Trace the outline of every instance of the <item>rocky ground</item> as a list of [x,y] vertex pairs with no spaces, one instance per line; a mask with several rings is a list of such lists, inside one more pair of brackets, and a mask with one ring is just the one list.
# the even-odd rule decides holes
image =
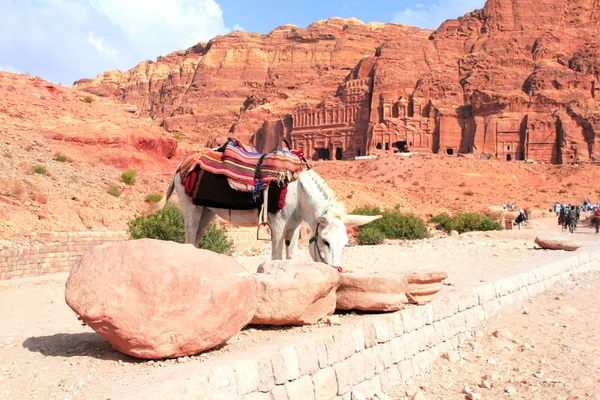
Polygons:
[[[139,361],[114,351],[107,342],[86,326],[82,326],[64,301],[64,282],[67,274],[4,284],[0,285],[0,314],[4,317],[0,329],[0,398],[77,399],[98,399],[125,389],[142,388],[149,383],[173,378],[184,372],[201,368],[218,358],[243,357],[244,352],[284,343],[331,328],[325,322],[314,326],[283,328],[250,327],[244,330],[219,349],[196,356],[179,360]],[[488,322],[473,347],[466,347],[451,355],[452,363],[441,359],[432,370],[443,376],[425,375],[417,378],[408,388],[410,395],[419,390],[432,397],[462,398],[461,391],[467,384],[479,393],[486,393],[477,387],[483,375],[489,374],[495,386],[487,392],[497,394],[511,385],[527,398],[537,398],[532,385],[546,390],[559,383],[545,382],[547,378],[562,379],[566,389],[566,377],[582,380],[571,390],[590,390],[598,377],[592,351],[594,343],[588,344],[595,332],[600,331],[600,323],[594,315],[593,289],[599,278],[579,279],[560,287],[550,303],[545,297],[526,305],[530,311],[517,319],[501,319]],[[534,249],[533,239],[538,233],[560,232],[550,219],[538,221],[522,231],[468,234],[457,237],[443,237],[407,243],[347,248],[344,261],[347,270],[391,271],[444,270],[449,272],[449,283],[439,295],[483,282],[491,282],[501,277],[531,268],[532,263],[555,258],[557,253]],[[575,236],[586,245],[594,245],[598,239],[590,227],[581,226]],[[346,324],[369,315],[343,312],[334,324]],[[514,340],[492,339],[488,334],[500,328],[509,330]],[[267,256],[238,258],[247,268],[255,268]],[[561,340],[546,346],[548,329],[555,329]],[[396,398],[406,396],[406,387],[393,394]],[[522,363],[518,356],[533,357],[530,364]],[[525,353],[518,350],[525,342],[531,346]],[[543,370],[543,379],[530,375]],[[535,308],[537,303],[547,311]],[[486,344],[502,343],[500,347]],[[571,293],[573,287],[581,290]],[[526,324],[521,330],[518,323]],[[543,358],[548,366],[540,363]]]
[[550,290],[523,303],[510,306],[494,318],[484,322],[473,340],[454,352],[446,353],[427,370],[403,386],[399,386],[389,395],[396,399],[465,399],[467,392],[476,393],[472,398],[495,399],[600,399],[600,345],[598,341],[600,323],[596,317],[600,311],[600,273],[576,276],[565,282],[561,282]]

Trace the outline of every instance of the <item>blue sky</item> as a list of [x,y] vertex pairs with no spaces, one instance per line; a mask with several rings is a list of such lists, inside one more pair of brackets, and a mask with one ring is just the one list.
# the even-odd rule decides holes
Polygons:
[[146,59],[155,60],[157,56],[187,48],[197,43],[236,29],[254,32],[267,33],[277,26],[290,23],[304,28],[315,21],[332,17],[355,17],[365,22],[396,22],[431,29],[436,29],[443,20],[457,17],[475,9],[483,7],[485,0],[389,0],[252,0],[248,1],[232,0],[0,0],[2,19],[0,26],[0,70],[29,74],[69,86],[79,78],[91,78],[101,72],[111,69],[127,70]]

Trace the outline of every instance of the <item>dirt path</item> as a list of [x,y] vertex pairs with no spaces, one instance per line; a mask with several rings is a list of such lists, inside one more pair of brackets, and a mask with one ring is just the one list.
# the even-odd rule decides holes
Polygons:
[[[437,360],[425,373],[418,376],[403,388],[399,387],[390,394],[392,398],[410,398],[420,390],[425,399],[465,399],[464,387],[468,386],[484,399],[600,399],[600,318],[600,291],[600,272],[580,276],[558,284],[551,289],[523,303],[510,306],[499,315],[484,322],[476,334],[476,338],[455,352],[447,353]],[[487,388],[484,380],[492,387]]]
[[[107,342],[88,327],[81,325],[64,301],[64,284],[67,274],[41,279],[0,286],[0,313],[2,320],[0,327],[0,399],[103,399],[111,392],[117,393],[121,390],[131,390],[194,370],[210,367],[210,361],[218,358],[243,357],[242,352],[267,346],[276,346],[329,328],[322,324],[311,326],[280,329],[264,329],[249,327],[233,338],[220,349],[189,358],[183,363],[172,360],[154,362],[142,361],[125,356],[113,350]],[[485,282],[490,282],[505,276],[532,268],[533,264],[556,258],[561,252],[540,251],[534,248],[533,239],[538,233],[561,232],[552,220],[540,220],[525,230],[467,234],[456,237],[443,237],[414,242],[375,246],[351,247],[346,250],[344,264],[346,270],[359,270],[383,272],[429,270],[446,270],[456,285],[445,287],[441,294]],[[590,228],[581,227],[575,236],[590,245],[599,239]],[[239,258],[250,269],[255,268],[269,256]],[[341,319],[342,325],[364,317],[354,314],[342,314]],[[536,319],[541,313],[532,313],[528,317],[531,324],[545,323],[547,317]],[[538,344],[542,339],[523,335],[520,340]],[[576,336],[566,336],[571,343],[576,343]],[[587,331],[589,335],[600,330],[596,327]],[[587,363],[594,372],[599,368]],[[448,393],[458,393],[454,387]],[[456,385],[464,383],[457,379]]]

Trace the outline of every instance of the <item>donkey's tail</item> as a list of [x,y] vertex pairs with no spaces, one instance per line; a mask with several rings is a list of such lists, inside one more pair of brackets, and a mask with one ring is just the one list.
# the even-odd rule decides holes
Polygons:
[[173,176],[173,177],[169,185],[165,196],[158,202],[149,208],[144,214],[144,216],[146,216],[162,210],[166,205],[174,190],[175,179],[179,171],[179,167]]

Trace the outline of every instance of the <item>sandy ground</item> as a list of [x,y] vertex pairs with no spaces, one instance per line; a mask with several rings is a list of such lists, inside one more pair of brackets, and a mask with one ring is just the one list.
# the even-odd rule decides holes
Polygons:
[[520,304],[511,305],[496,317],[484,322],[473,340],[454,352],[447,353],[437,360],[425,373],[418,376],[403,387],[397,387],[390,395],[396,399],[410,398],[420,391],[423,395],[422,399],[465,399],[465,387],[487,399],[600,399],[600,344],[598,340],[600,331],[600,321],[597,317],[600,311],[600,273],[579,276],[556,285],[551,289]]
[[[35,279],[0,285],[0,313],[2,320],[0,327],[0,399],[93,399],[118,398],[118,392],[133,391],[152,382],[159,382],[209,367],[211,360],[243,357],[244,351],[254,351],[298,339],[331,328],[321,324],[315,326],[278,329],[251,327],[244,330],[219,349],[186,359],[151,362],[133,359],[114,351],[106,341],[86,326],[82,326],[64,301],[64,285],[66,273],[47,279]],[[532,221],[526,230],[467,234],[456,237],[442,237],[420,241],[378,246],[348,247],[345,252],[343,266],[349,271],[361,270],[378,272],[446,270],[455,286],[446,286],[441,293],[494,280],[530,268],[533,263],[555,258],[557,253],[534,249],[533,237],[540,233],[561,233],[553,219]],[[536,344],[545,341],[544,325],[548,325],[548,313],[535,311],[527,315],[527,324],[531,329],[520,332],[510,320],[503,322],[520,340]],[[600,321],[594,321],[594,312],[576,314],[578,320],[583,318],[591,326],[581,331],[589,336],[600,331]],[[571,336],[569,331],[563,331],[564,341],[577,346],[560,350],[575,357],[583,350],[577,342],[578,332]],[[599,240],[590,227],[582,226],[575,235],[589,247]],[[553,301],[555,312],[558,306],[576,309],[587,303],[574,300],[569,295]],[[239,258],[250,270],[257,267],[267,256]],[[578,368],[581,379],[593,372],[596,379],[598,366],[589,361],[587,369]],[[478,382],[468,380],[458,378],[448,392],[456,394],[459,386],[466,382],[475,386]],[[342,324],[369,316],[347,313],[340,316]],[[525,368],[508,357],[502,364],[510,368]],[[472,353],[472,366],[485,365]],[[560,368],[560,353],[555,353],[556,359],[546,356]],[[424,381],[423,385],[431,389],[434,396],[439,395],[432,390],[438,386]],[[515,380],[516,376],[504,374],[503,378]],[[522,391],[521,383],[512,383]],[[525,377],[528,382],[538,378]],[[303,248],[302,258],[307,257]]]

